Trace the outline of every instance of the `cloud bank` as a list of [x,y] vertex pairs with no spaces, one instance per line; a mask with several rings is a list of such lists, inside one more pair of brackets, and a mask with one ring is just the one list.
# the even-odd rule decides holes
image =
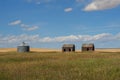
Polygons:
[[43,43],[47,43],[45,44],[50,43],[54,43],[69,42],[73,42],[71,43],[78,42],[97,42],[97,43],[101,42],[105,42],[105,43],[113,41],[113,42],[118,41],[120,41],[120,33],[119,33],[115,35],[113,35],[109,33],[101,33],[103,34],[91,35],[73,35],[65,36],[51,37],[45,37],[41,38],[40,35],[29,35],[25,34],[17,35],[1,36],[0,37],[0,44],[6,45],[10,44],[8,45],[12,45],[19,44],[19,43],[24,41],[29,43],[31,44],[32,42],[34,46],[34,44]]

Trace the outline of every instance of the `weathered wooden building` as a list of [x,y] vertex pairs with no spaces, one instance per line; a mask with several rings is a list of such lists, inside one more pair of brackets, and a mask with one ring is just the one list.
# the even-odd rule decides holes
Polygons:
[[89,43],[91,44],[83,44],[82,47],[82,51],[94,51],[95,49],[95,47],[93,43]]
[[62,51],[65,52],[75,52],[75,45],[73,44],[64,44],[62,47]]

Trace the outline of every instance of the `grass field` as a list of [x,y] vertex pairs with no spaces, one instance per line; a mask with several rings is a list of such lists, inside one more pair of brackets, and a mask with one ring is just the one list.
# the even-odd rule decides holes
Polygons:
[[25,53],[7,52],[0,52],[0,80],[120,80],[120,52],[92,52],[82,53],[76,52],[78,53],[70,53],[52,52],[37,52]]

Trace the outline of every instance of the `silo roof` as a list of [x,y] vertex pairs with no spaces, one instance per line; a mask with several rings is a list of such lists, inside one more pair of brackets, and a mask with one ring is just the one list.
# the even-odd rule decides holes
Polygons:
[[27,43],[23,42],[18,46],[29,46]]

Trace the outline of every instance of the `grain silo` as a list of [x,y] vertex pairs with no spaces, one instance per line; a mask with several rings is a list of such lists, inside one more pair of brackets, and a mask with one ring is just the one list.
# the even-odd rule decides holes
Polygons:
[[23,42],[20,46],[17,47],[17,52],[30,52],[30,48],[27,44]]
[[95,47],[93,43],[89,43],[91,44],[83,44],[82,47],[82,51],[94,51],[95,49]]
[[73,44],[64,44],[62,48],[62,51],[65,52],[75,52],[75,45]]

